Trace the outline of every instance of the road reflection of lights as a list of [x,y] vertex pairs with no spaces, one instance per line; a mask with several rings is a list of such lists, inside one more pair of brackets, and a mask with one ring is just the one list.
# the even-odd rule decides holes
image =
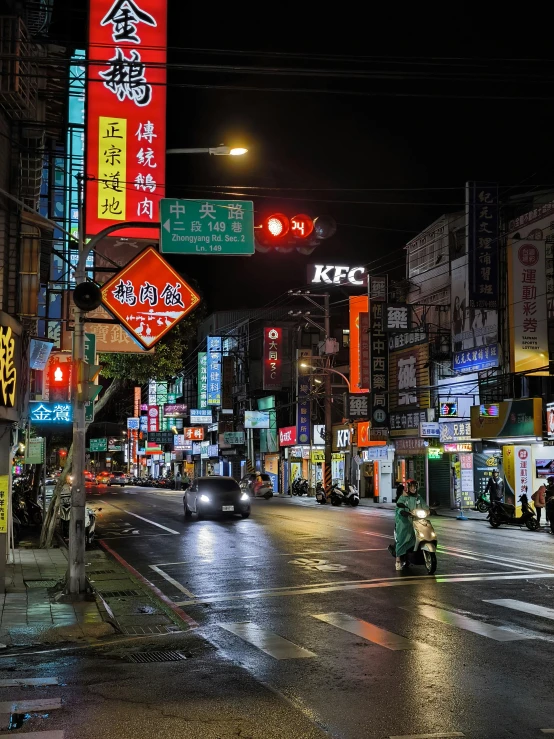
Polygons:
[[214,533],[212,526],[208,525],[199,527],[197,543],[198,543],[197,550],[197,555],[204,557],[210,561],[214,561],[215,557],[215,551],[217,542],[217,538]]

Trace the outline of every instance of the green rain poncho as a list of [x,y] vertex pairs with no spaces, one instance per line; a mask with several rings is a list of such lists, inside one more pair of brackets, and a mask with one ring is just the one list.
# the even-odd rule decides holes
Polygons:
[[[403,557],[411,548],[415,546],[416,540],[411,516],[402,516],[400,511],[407,509],[412,511],[420,507],[428,512],[429,508],[419,494],[413,495],[404,494],[397,499],[397,505],[395,513],[396,553],[396,557]],[[398,507],[399,502],[405,505],[404,509]]]

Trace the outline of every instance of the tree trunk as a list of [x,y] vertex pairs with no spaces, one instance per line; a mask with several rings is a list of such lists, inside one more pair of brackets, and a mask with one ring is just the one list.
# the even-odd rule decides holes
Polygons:
[[[68,451],[65,465],[60,476],[57,481],[46,515],[44,515],[40,541],[40,548],[49,548],[52,544],[55,528],[57,521],[61,492],[66,482],[67,476],[71,471],[73,464],[73,442]],[[125,382],[119,379],[114,379],[100,400],[96,405],[95,414],[99,414],[112,397],[118,393],[120,389],[124,386]]]

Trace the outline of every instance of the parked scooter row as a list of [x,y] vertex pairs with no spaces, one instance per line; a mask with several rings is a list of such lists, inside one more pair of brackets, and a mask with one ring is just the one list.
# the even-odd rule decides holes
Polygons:
[[360,499],[359,494],[355,486],[351,484],[348,487],[348,491],[346,491],[337,484],[333,484],[330,489],[326,492],[322,482],[318,482],[316,488],[316,498],[317,502],[323,505],[329,500],[333,506],[339,506],[343,504],[355,507],[359,504]]
[[309,494],[309,485],[308,480],[300,477],[297,477],[293,482],[291,488],[291,492],[293,496],[301,496]]
[[146,477],[135,477],[129,478],[129,485],[143,487],[152,487],[166,489],[175,489],[175,479],[172,477],[167,477],[153,478],[151,475]]

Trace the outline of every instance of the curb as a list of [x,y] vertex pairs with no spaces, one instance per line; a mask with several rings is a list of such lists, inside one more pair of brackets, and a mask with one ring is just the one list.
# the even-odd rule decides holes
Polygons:
[[101,547],[123,567],[128,571],[133,578],[140,583],[143,587],[148,588],[157,600],[161,601],[162,608],[170,618],[177,619],[189,629],[198,628],[199,624],[190,616],[179,607],[174,604],[165,594],[145,577],[142,575],[120,555],[116,552],[103,540],[97,540]]

